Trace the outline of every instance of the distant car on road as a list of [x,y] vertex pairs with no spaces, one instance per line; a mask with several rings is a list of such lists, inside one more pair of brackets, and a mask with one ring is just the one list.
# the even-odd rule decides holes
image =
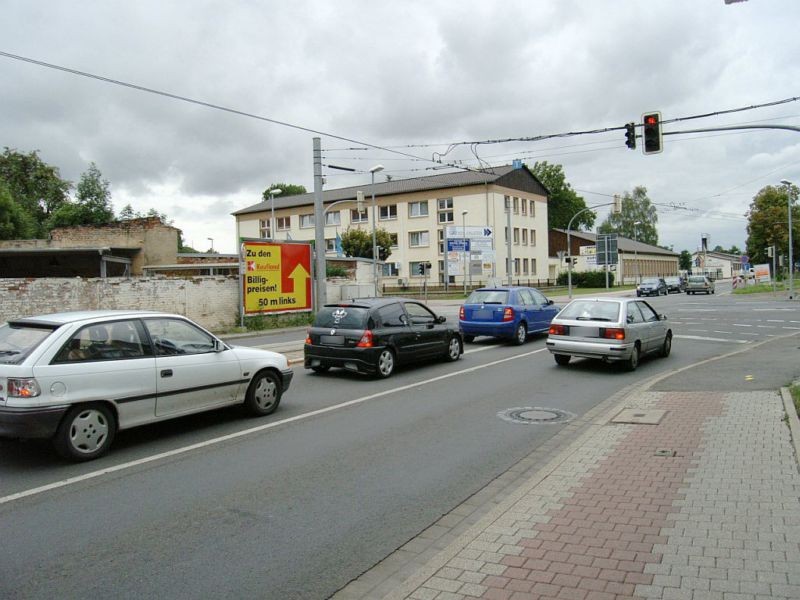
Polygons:
[[304,367],[318,373],[323,373],[334,367],[384,378],[391,376],[398,364],[437,358],[455,362],[463,353],[462,336],[456,327],[446,324],[446,318],[436,314],[420,301],[403,298],[360,298],[322,306],[308,332],[304,347]]
[[654,353],[666,358],[671,352],[672,332],[668,325],[666,316],[658,313],[647,301],[630,298],[587,298],[572,300],[553,320],[550,326],[546,346],[559,366],[567,366],[572,357],[599,359],[605,362],[621,362],[629,370],[635,370],[642,356]]
[[694,294],[698,293],[713,294],[715,293],[715,282],[706,276],[700,275],[690,275],[687,280],[687,283],[685,289],[686,294]]
[[547,332],[551,321],[561,308],[536,288],[512,286],[499,286],[475,289],[459,309],[459,328],[466,342],[472,342],[476,336],[488,336],[506,339],[517,345],[523,344],[530,333]]
[[107,452],[118,430],[241,403],[253,415],[268,415],[276,410],[283,394],[289,387],[293,374],[285,356],[268,350],[230,346],[185,317],[173,314],[142,311],[87,311],[59,313],[13,320],[0,327],[0,436],[23,438],[51,438],[57,451],[65,457],[77,461],[95,459]]
[[669,294],[667,284],[663,278],[644,278],[637,287],[636,292],[637,297],[643,296],[660,295],[665,295]]
[[685,282],[683,278],[678,276],[672,276],[668,277],[665,277],[664,280],[667,286],[668,293],[676,292],[677,293],[682,293],[685,288]]

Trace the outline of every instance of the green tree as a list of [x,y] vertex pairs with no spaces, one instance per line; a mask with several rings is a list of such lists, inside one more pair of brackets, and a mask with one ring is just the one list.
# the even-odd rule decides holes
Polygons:
[[[747,214],[748,218],[746,247],[751,263],[768,263],[767,247],[775,245],[778,255],[788,256],[788,217],[787,208],[789,204],[786,187],[766,186],[758,192],[751,203]],[[798,186],[792,186],[789,191],[791,195],[793,234],[793,256],[797,258],[798,220],[798,212],[795,204],[798,197]]]
[[[579,212],[587,207],[583,198],[577,194],[566,181],[562,166],[555,164],[551,165],[545,161],[537,162],[529,169],[550,192],[548,204],[548,229],[566,229],[571,219]],[[594,224],[596,216],[593,211],[587,210],[572,221],[572,230],[590,229]]]
[[[346,256],[352,257],[373,258],[372,232],[362,229],[347,229],[341,236],[341,240],[342,248]],[[392,236],[384,229],[376,229],[376,242],[378,249],[378,260],[385,261],[391,254],[391,247],[393,244]]]
[[82,174],[76,189],[76,200],[72,202],[65,202],[52,213],[47,222],[48,228],[83,225],[103,225],[114,221],[114,214],[111,202],[110,183],[106,180],[102,179],[102,175],[95,163],[91,163],[87,171]]
[[306,194],[307,192],[306,188],[302,185],[289,184],[283,183],[273,183],[262,193],[262,197],[266,202],[270,197],[268,191],[272,189],[280,189],[281,191],[280,197]]
[[0,239],[8,240],[15,239],[29,239],[36,236],[36,224],[32,217],[14,200],[6,183],[0,180]]
[[29,237],[44,237],[47,231],[46,223],[51,214],[68,200],[68,194],[71,188],[71,183],[61,178],[58,169],[43,162],[36,151],[25,154],[6,147],[0,157],[0,179],[5,182],[14,200],[30,217],[35,226],[35,231]]
[[658,245],[658,234],[656,226],[658,220],[657,211],[648,197],[646,188],[642,186],[636,186],[632,193],[625,192],[622,198],[620,213],[611,213],[598,228],[598,233],[616,233],[624,237],[652,245]]
[[692,269],[692,254],[687,250],[681,250],[679,257],[679,269],[683,270],[688,271]]

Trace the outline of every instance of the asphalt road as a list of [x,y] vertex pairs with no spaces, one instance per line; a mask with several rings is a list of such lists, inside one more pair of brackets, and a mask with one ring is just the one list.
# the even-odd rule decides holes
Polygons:
[[[558,425],[533,426],[507,422],[497,414],[514,407],[546,407],[581,414],[623,388],[687,365],[702,365],[656,384],[663,386],[708,386],[700,389],[725,389],[738,385],[783,386],[800,372],[794,353],[800,344],[799,304],[771,298],[730,297],[721,290],[714,296],[677,296],[654,298],[652,304],[667,315],[676,335],[670,358],[645,360],[633,374],[590,361],[574,361],[566,368],[556,367],[540,335],[519,348],[479,339],[457,363],[437,363],[402,369],[391,379],[378,381],[336,371],[317,376],[296,366],[296,378],[277,413],[262,419],[244,419],[239,410],[225,410],[121,433],[110,455],[89,464],[73,465],[57,460],[46,443],[0,440],[0,535],[5,551],[0,562],[0,598],[182,598],[217,597],[295,599],[325,598],[382,559],[545,442],[560,429]],[[727,372],[700,364],[707,358],[751,348]]]

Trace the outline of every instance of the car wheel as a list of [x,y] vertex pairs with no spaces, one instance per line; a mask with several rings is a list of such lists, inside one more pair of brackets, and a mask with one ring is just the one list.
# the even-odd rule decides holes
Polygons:
[[280,402],[282,391],[282,386],[278,375],[271,371],[260,371],[253,379],[248,389],[245,400],[245,406],[248,412],[255,416],[262,416],[271,414],[277,409]]
[[446,359],[451,362],[458,360],[462,353],[461,343],[458,337],[454,336],[450,338],[448,345],[448,349],[446,355]]
[[564,366],[568,365],[571,359],[571,356],[569,355],[558,354],[554,354],[554,358],[557,365]]
[[325,373],[329,371],[330,367],[326,365],[317,365],[310,368],[316,373]]
[[395,356],[392,350],[387,348],[381,351],[376,363],[376,373],[379,378],[387,378],[393,374],[395,367]]
[[104,404],[91,404],[74,407],[67,412],[57,430],[53,440],[56,451],[65,458],[75,461],[88,461],[99,457],[107,452],[114,438],[116,430],[116,421],[113,411]]
[[625,366],[628,371],[635,371],[638,366],[639,362],[640,354],[640,349],[637,343],[632,350],[631,354],[629,358],[625,363]]
[[463,338],[465,343],[471,343],[474,341],[475,337],[474,335],[464,335]]
[[513,345],[520,345],[524,344],[527,338],[527,330],[526,326],[524,322],[520,322],[517,327],[512,341]]
[[667,334],[661,348],[660,356],[665,358],[669,356],[671,352],[672,336],[673,335]]

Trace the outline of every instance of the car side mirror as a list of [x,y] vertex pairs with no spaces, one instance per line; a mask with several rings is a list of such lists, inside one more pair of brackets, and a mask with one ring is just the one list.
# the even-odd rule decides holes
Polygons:
[[214,339],[213,346],[213,351],[218,353],[223,351],[227,349],[225,345],[222,341],[218,339]]
[[667,320],[667,315],[663,314],[660,314],[659,317],[660,320],[665,321]]
[[546,304],[549,306],[549,305],[553,305],[554,303],[555,302],[551,299],[548,299]]
[[446,322],[446,317],[442,315],[440,315],[436,317],[436,322],[440,324]]

